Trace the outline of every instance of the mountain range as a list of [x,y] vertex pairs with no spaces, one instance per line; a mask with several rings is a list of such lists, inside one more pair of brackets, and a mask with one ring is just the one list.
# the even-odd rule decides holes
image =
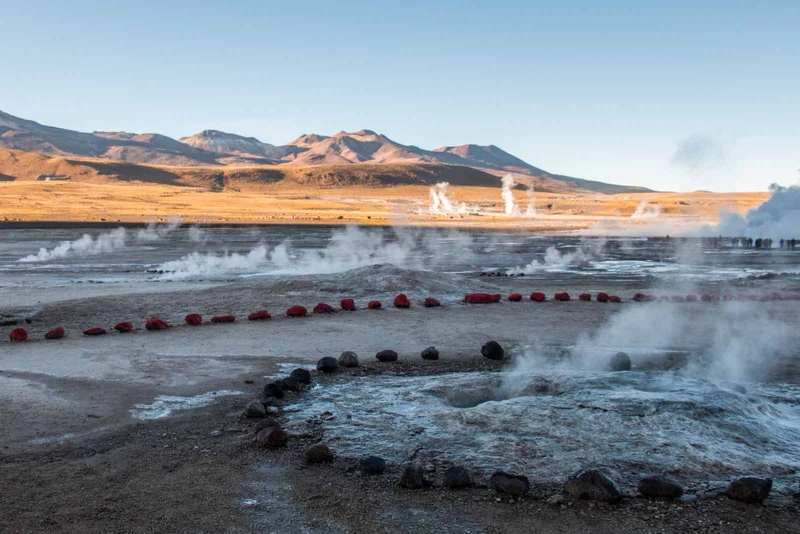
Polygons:
[[[507,173],[514,173],[516,181],[543,191],[616,193],[646,191],[642,188],[609,184],[550,173],[534,166],[493,145],[483,146],[471,144],[426,150],[413,145],[403,145],[382,134],[366,129],[355,132],[341,132],[331,135],[305,134],[280,147],[253,138],[215,130],[207,130],[178,140],[156,133],[100,132],[86,133],[48,126],[0,112],[0,148],[29,152],[60,158],[94,158],[138,165],[174,167],[318,167],[339,169],[338,174],[343,177],[353,173],[338,167],[351,166],[362,175],[365,168],[358,167],[365,164],[385,176],[389,163],[392,169],[401,169],[405,165],[434,167],[441,165],[455,168],[445,170],[448,175],[457,174],[457,168],[470,168],[480,171],[480,175],[474,172],[464,173],[484,185]],[[443,172],[433,170],[430,181]],[[14,169],[0,169],[4,173],[11,173]],[[394,183],[389,175],[387,183]],[[402,174],[410,174],[406,168]],[[422,184],[428,178],[420,178]]]

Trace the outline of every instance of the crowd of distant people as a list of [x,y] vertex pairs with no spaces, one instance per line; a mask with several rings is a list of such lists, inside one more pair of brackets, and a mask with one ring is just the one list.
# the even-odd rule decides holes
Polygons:
[[[710,245],[717,249],[721,246],[726,246],[726,240],[728,245],[735,248],[760,249],[772,249],[774,244],[773,238],[758,238],[754,239],[750,237],[727,238],[719,237],[707,238],[711,241]],[[780,239],[778,243],[780,249],[785,250],[795,250],[799,240],[794,239]]]

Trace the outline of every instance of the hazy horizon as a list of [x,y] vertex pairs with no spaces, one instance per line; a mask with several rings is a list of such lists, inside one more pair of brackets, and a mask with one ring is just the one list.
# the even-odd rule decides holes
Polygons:
[[800,79],[800,44],[794,24],[800,14],[800,4],[767,3],[747,8],[720,2],[676,2],[667,7],[642,7],[632,2],[606,2],[601,9],[586,0],[552,9],[539,2],[474,3],[468,6],[450,2],[374,6],[367,2],[310,2],[293,6],[249,1],[221,8],[209,2],[142,2],[112,6],[96,1],[19,3],[0,0],[6,16],[0,28],[10,45],[0,51],[0,110],[44,124],[81,131],[118,130],[182,137],[212,128],[280,145],[306,133],[329,134],[368,128],[399,142],[428,149],[470,143],[495,146],[550,172],[593,180],[667,190],[764,191],[773,181],[787,186],[797,182],[800,153],[796,132],[800,111],[795,90]]

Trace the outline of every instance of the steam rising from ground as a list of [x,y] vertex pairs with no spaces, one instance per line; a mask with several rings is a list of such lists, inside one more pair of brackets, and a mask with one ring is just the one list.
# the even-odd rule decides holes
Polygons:
[[468,206],[463,203],[455,203],[450,199],[448,191],[449,182],[440,182],[430,188],[429,193],[431,200],[431,204],[429,210],[431,214],[451,215],[458,214],[466,214],[469,210]]
[[[18,261],[24,263],[43,262],[72,257],[89,257],[108,253],[127,248],[128,234],[125,228],[121,227],[114,230],[102,233],[94,237],[85,233],[81,238],[71,241],[63,241],[51,249],[41,248],[37,253],[23,257]],[[148,243],[158,241],[165,238],[179,227],[181,223],[180,218],[172,218],[166,225],[159,225],[150,222],[146,228],[138,231],[135,235],[134,239],[136,243]]]
[[638,205],[631,217],[635,219],[645,219],[658,218],[661,214],[661,207],[659,203],[655,203],[651,204],[648,200],[642,200]]
[[257,272],[280,275],[288,274],[299,275],[336,273],[367,266],[387,263],[400,267],[418,269],[428,269],[435,266],[438,258],[451,254],[468,255],[473,240],[468,235],[456,232],[437,232],[392,228],[391,236],[382,230],[362,229],[356,226],[349,226],[334,231],[325,247],[321,249],[295,249],[289,239],[273,247],[263,243],[245,253],[230,252],[216,253],[193,252],[178,260],[161,264],[158,269],[166,272],[165,278],[180,279],[197,276],[211,276],[236,272]]
[[776,242],[783,238],[789,239],[800,237],[800,186],[784,187],[773,183],[770,187],[771,195],[769,199],[758,207],[751,210],[744,216],[731,212],[722,213],[720,223],[716,227],[710,226],[705,227],[700,231],[700,235],[712,236],[719,235],[727,237],[771,238]]
[[606,243],[606,239],[582,239],[579,248],[563,251],[553,246],[548,247],[545,251],[545,257],[541,260],[535,259],[525,266],[512,268],[506,272],[512,275],[524,274],[528,275],[554,268],[582,265],[599,258],[602,254]]
[[502,187],[502,191],[501,195],[504,202],[504,213],[507,215],[519,215],[519,210],[515,203],[512,189],[515,184],[514,178],[511,174],[507,174],[501,178]]

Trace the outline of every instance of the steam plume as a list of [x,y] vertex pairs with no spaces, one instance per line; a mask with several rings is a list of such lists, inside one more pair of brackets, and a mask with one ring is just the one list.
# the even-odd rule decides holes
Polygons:
[[504,202],[504,211],[506,215],[519,215],[519,210],[515,203],[512,189],[515,184],[514,178],[511,174],[507,174],[501,178],[502,187],[502,191],[501,195]]
[[751,210],[744,216],[735,213],[725,212],[721,214],[721,219],[718,226],[707,226],[700,231],[700,235],[721,235],[727,237],[735,237],[770,238],[777,241],[783,238],[795,238],[800,237],[800,195],[800,186],[784,187],[773,183],[770,187],[771,195],[769,199],[758,207]]
[[41,262],[64,258],[72,256],[84,257],[97,255],[125,248],[126,236],[126,230],[121,227],[112,231],[100,234],[94,238],[90,234],[85,234],[79,239],[72,241],[63,241],[53,248],[49,250],[41,248],[37,254],[29,255],[20,259],[19,262]]

